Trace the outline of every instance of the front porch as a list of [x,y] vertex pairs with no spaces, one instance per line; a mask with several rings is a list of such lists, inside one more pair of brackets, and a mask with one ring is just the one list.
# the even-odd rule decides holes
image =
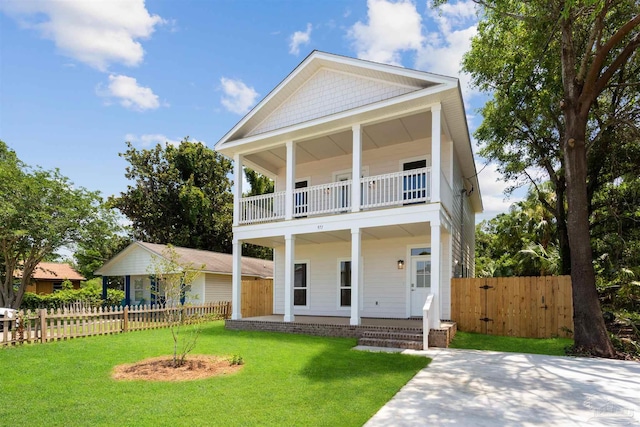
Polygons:
[[[357,338],[359,345],[423,349],[423,318],[402,319],[398,318],[361,318],[361,325],[350,325],[350,317],[320,316],[296,316],[294,322],[286,322],[283,315],[275,315],[262,316],[233,320],[229,319],[225,321],[225,328],[232,330],[265,331],[334,337]],[[451,321],[441,321],[439,327],[430,329],[428,337],[429,347],[448,347],[456,332],[456,323]]]

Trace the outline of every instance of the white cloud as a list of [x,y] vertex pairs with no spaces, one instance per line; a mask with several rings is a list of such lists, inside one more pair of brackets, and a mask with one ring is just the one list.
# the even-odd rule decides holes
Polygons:
[[165,22],[160,16],[149,14],[143,0],[75,1],[53,0],[6,0],[1,3],[0,8],[18,20],[23,27],[37,30],[43,37],[53,40],[60,53],[105,72],[110,64],[117,63],[129,66],[137,66],[143,61],[144,51],[138,40],[150,37],[156,26]]
[[305,31],[297,31],[292,34],[290,38],[289,53],[295,55],[299,55],[300,51],[300,45],[308,45],[310,41],[310,37],[312,29],[312,24],[308,23]]
[[484,164],[485,160],[476,158],[476,164],[479,171],[478,180],[481,184],[482,199],[484,210],[482,214],[477,216],[477,222],[486,219],[492,218],[498,214],[506,212],[513,203],[523,200],[527,190],[522,191],[517,190],[507,198],[504,191],[515,184],[515,181],[506,182],[494,163],[489,163],[485,168]]
[[147,147],[154,146],[158,144],[164,145],[164,144],[176,146],[180,144],[180,140],[174,139],[169,138],[163,134],[146,134],[138,135],[129,133],[124,136],[125,140],[132,143],[132,144],[136,144],[142,147]]
[[413,2],[409,0],[401,0],[396,2],[385,0],[368,0],[368,23],[358,21],[348,30],[348,37],[352,39],[358,58],[397,65],[401,63],[401,51],[421,49],[424,39],[422,32],[422,18]]
[[254,105],[259,94],[255,91],[253,87],[248,87],[245,83],[240,80],[233,79],[222,77],[220,81],[224,95],[221,98],[222,105],[229,111],[238,114],[244,114],[248,112],[253,105]]
[[121,75],[110,75],[108,84],[106,88],[101,85],[99,85],[96,91],[99,96],[110,98],[117,98],[122,106],[129,109],[140,111],[152,109],[157,109],[160,105],[159,97],[149,88],[138,85],[137,80],[132,77]]
[[477,21],[475,4],[470,0],[453,3],[448,3],[442,6],[437,10],[432,10],[428,13],[437,26],[437,31],[430,32],[426,35],[424,45],[417,51],[415,66],[420,69],[431,72],[459,78],[463,92],[469,97],[479,93],[470,87],[470,75],[461,72],[461,65],[463,54],[471,48],[471,38],[477,34]]

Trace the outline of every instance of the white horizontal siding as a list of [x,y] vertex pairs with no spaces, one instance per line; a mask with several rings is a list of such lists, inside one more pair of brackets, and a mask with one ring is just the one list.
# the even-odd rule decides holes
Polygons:
[[149,275],[148,267],[152,262],[152,254],[146,250],[136,245],[132,247],[124,253],[117,259],[109,265],[103,271],[103,276],[145,275]]
[[205,275],[204,292],[204,302],[231,301],[232,297],[232,277],[229,275],[207,274]]
[[[406,260],[408,245],[424,244],[429,247],[429,236],[425,233],[424,237],[418,237],[377,240],[362,240],[363,272],[362,307],[361,316],[366,317],[406,317],[407,307],[407,270],[397,270],[397,260],[401,259]],[[296,245],[295,257],[297,261],[309,260],[308,308],[295,308],[294,314],[303,315],[349,316],[349,309],[339,308],[338,259],[351,258],[350,242],[307,245]],[[274,313],[284,314],[284,246],[275,247]]]

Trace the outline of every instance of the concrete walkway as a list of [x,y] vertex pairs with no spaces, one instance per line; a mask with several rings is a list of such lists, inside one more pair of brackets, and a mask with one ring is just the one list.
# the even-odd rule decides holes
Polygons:
[[606,426],[617,425],[640,426],[640,363],[613,360],[559,357],[512,353],[489,352],[470,350],[434,349],[426,351],[406,351],[406,353],[423,354],[434,359],[429,366],[421,371],[366,423],[365,427],[410,426]]

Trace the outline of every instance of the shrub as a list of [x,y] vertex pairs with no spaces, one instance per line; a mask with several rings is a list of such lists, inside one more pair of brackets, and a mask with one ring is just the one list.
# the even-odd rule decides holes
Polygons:
[[107,300],[102,300],[102,291],[91,287],[77,289],[65,289],[49,294],[38,294],[25,292],[21,306],[22,309],[36,309],[40,308],[55,309],[70,305],[77,302],[81,302],[88,307],[99,307],[103,305],[120,305],[124,297],[124,292],[119,290],[107,289]]

